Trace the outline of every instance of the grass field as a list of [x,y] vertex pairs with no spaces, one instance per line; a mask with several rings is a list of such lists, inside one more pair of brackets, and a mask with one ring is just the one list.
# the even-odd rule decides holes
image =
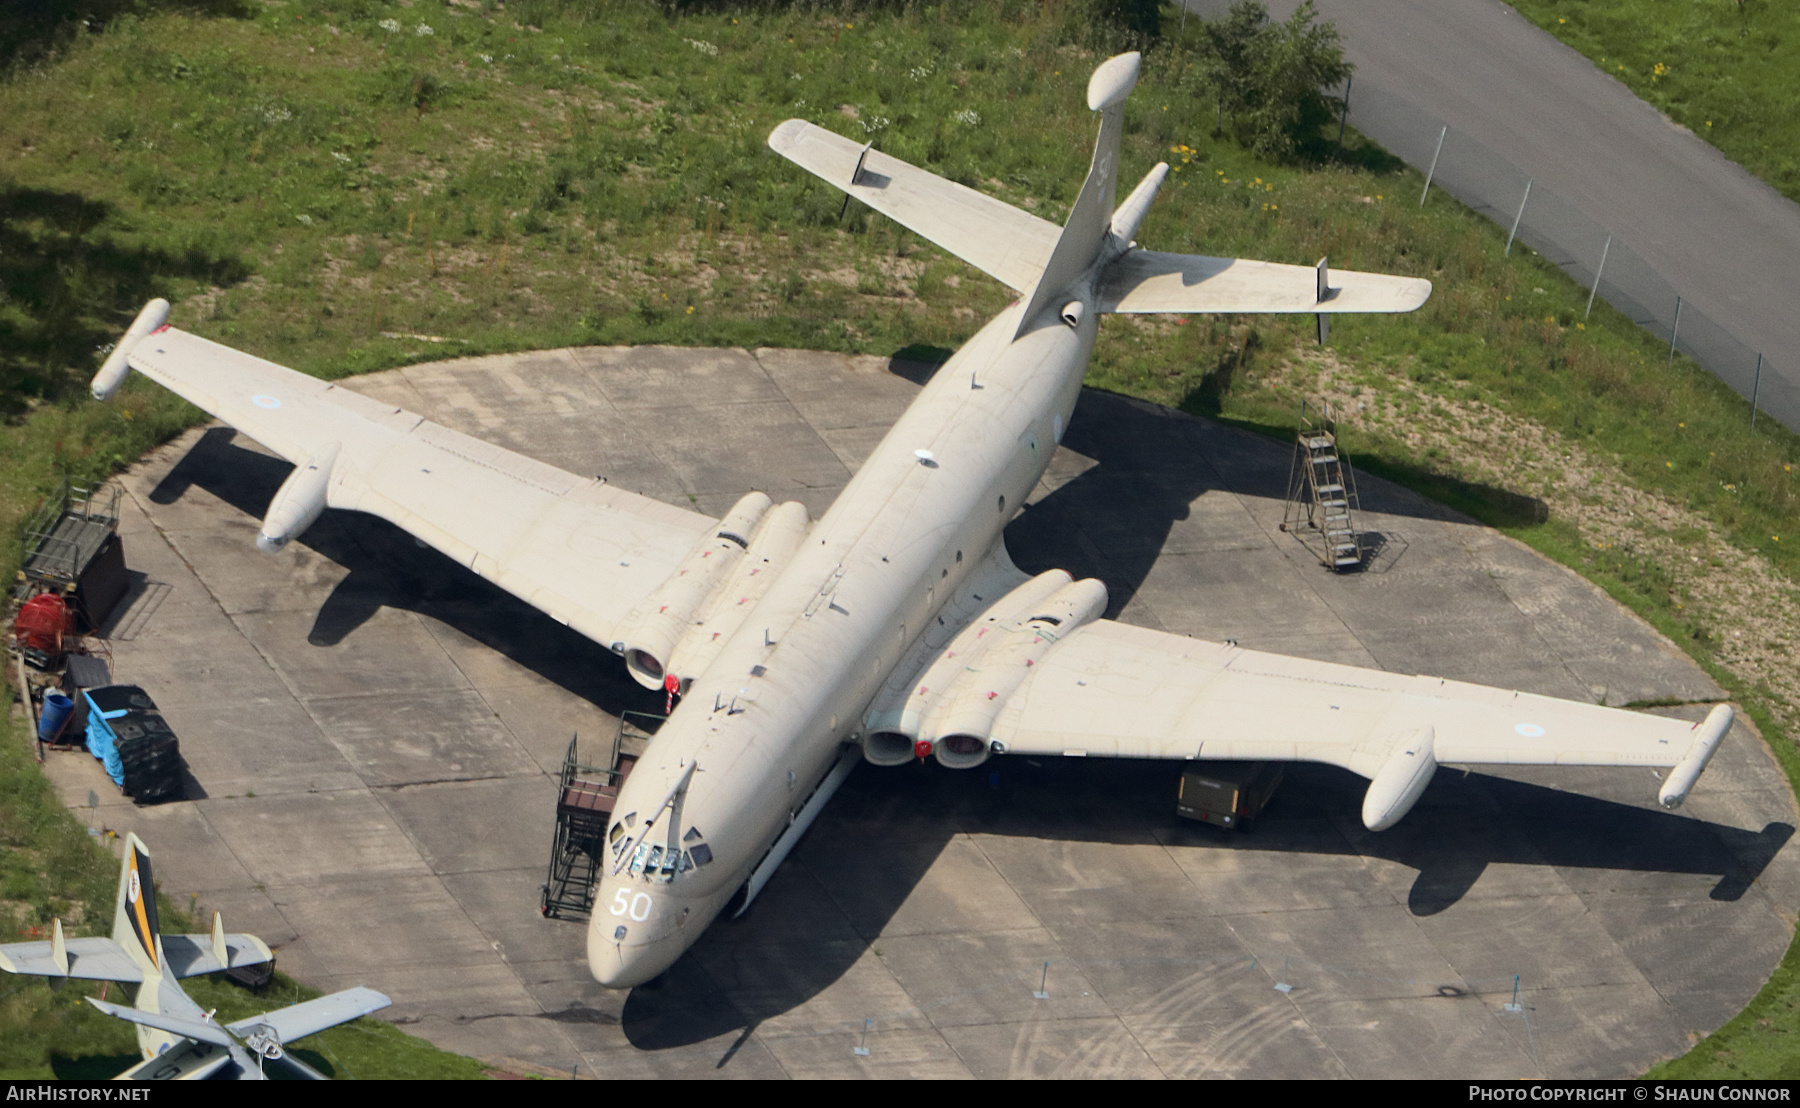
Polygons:
[[[103,476],[191,422],[196,411],[138,380],[110,407],[81,399],[85,377],[146,297],[169,296],[177,325],[328,378],[463,353],[595,343],[779,345],[875,352],[954,347],[1010,298],[997,284],[862,210],[767,151],[762,140],[779,120],[800,115],[1060,221],[1085,170],[1092,136],[1081,94],[1098,53],[1068,41],[1067,8],[1009,0],[957,6],[701,8],[679,16],[623,0],[580,5],[290,0],[235,19],[176,11],[116,21],[0,84],[0,401],[0,567],[17,564],[17,521],[58,478]],[[1790,770],[1796,694],[1787,661],[1800,629],[1739,603],[1707,568],[1754,564],[1788,598],[1799,566],[1794,436],[1767,424],[1751,435],[1743,400],[1603,306],[1582,323],[1584,292],[1530,252],[1501,255],[1502,231],[1455,206],[1394,202],[1419,187],[1416,175],[1360,144],[1323,164],[1275,165],[1212,137],[1211,99],[1177,42],[1151,50],[1127,121],[1126,177],[1167,158],[1175,169],[1139,238],[1149,247],[1430,276],[1438,291],[1414,316],[1338,320],[1328,362],[1309,351],[1310,319],[1112,319],[1103,327],[1091,383],[1283,435],[1301,397],[1330,392],[1351,412],[1360,462],[1473,513],[1589,575],[1684,645],[1747,703]],[[1,895],[22,927],[42,926],[53,901],[94,904],[90,877],[15,891],[10,869]],[[1768,1033],[1753,1020],[1712,1039],[1683,1064],[1731,1066]],[[1604,513],[1625,485],[1688,521],[1672,530]],[[1781,975],[1760,1001],[1787,1034],[1800,988]],[[19,784],[18,818],[52,824],[53,799]],[[1512,437],[1472,450],[1470,434],[1505,425]],[[1769,1075],[1798,1065],[1791,1049],[1755,1064]],[[0,792],[36,773],[0,764]],[[0,1007],[0,1043],[26,1018]],[[32,873],[77,873],[46,853]]]
[[1792,123],[1800,104],[1800,13],[1790,4],[1753,0],[1512,0],[1513,7],[1631,88],[1633,92],[1703,138],[1790,199],[1800,201],[1800,142]]

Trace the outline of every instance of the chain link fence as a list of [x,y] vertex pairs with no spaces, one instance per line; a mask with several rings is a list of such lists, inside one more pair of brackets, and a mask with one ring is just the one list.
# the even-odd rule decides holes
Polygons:
[[1529,246],[1643,328],[1669,344],[1670,352],[1686,354],[1752,403],[1752,426],[1760,414],[1800,431],[1800,387],[1775,370],[1775,362],[1684,300],[1674,286],[1607,228],[1494,151],[1413,104],[1382,89],[1358,86],[1351,80],[1348,122],[1429,177],[1424,195],[1438,187],[1510,231],[1509,249]]

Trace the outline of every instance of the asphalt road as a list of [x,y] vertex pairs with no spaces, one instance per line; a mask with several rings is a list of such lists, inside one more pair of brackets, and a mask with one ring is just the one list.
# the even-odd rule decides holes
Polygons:
[[[1800,208],[1660,113],[1592,63],[1497,0],[1315,0],[1321,17],[1338,26],[1355,73],[1349,121],[1371,137],[1423,170],[1438,134],[1434,125],[1420,135],[1418,113],[1427,113],[1488,147],[1595,220],[1669,282],[1687,303],[1766,356],[1762,395],[1791,426],[1800,410],[1800,313],[1794,312],[1787,281],[1800,254]],[[1206,16],[1224,12],[1228,0],[1187,0],[1189,10]],[[1296,0],[1268,0],[1272,16],[1285,19],[1299,6]]]

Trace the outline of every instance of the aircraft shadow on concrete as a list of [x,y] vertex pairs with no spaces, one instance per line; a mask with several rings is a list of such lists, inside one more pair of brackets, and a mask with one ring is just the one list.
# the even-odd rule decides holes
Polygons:
[[[572,631],[384,521],[364,514],[329,510],[298,542],[347,570],[316,613],[307,641],[318,647],[333,647],[385,607],[417,612],[437,620],[614,715],[624,711],[661,712],[664,698],[635,684],[612,651]],[[259,522],[276,490],[293,468],[284,460],[235,445],[235,432],[223,427],[210,429],[150,493],[152,503],[172,504],[193,487],[201,488]]]
[[[1054,568],[1101,579],[1109,589],[1108,617],[1116,617],[1131,600],[1163,552],[1175,523],[1188,519],[1192,504],[1207,492],[1282,500],[1286,497],[1293,453],[1292,445],[1210,421],[1191,418],[1121,395],[1090,389],[1083,392],[1061,445],[1098,463],[1029,506],[1006,530],[1007,548],[1022,571],[1035,574]],[[1362,510],[1437,521],[1461,519],[1457,513],[1382,479],[1358,476]],[[1406,546],[1399,537],[1370,532],[1364,535],[1369,570],[1390,569]]]
[[[641,1050],[671,1049],[727,1036],[742,1029],[733,1050],[760,1024],[797,1007],[830,987],[881,941],[884,930],[955,835],[1028,837],[1052,841],[1167,846],[1178,850],[1357,857],[1400,864],[1416,871],[1408,889],[1395,888],[1367,869],[1350,864],[1348,894],[1357,904],[1386,889],[1419,917],[1444,912],[1463,898],[1491,865],[1544,867],[1563,871],[1579,889],[1579,870],[1633,871],[1654,887],[1660,875],[1717,877],[1710,899],[1738,901],[1795,831],[1785,822],[1747,830],[1478,773],[1441,769],[1418,807],[1397,827],[1376,835],[1361,826],[1360,805],[1367,783],[1344,769],[1304,763],[1291,766],[1274,801],[1250,832],[1231,832],[1178,819],[1173,812],[1178,763],[1090,759],[1080,763],[1007,757],[974,771],[949,771],[930,763],[887,769],[861,765],[743,920],[719,920],[663,978],[628,995],[620,1021],[629,1040]],[[1268,873],[1250,877],[1270,899],[1267,905],[1233,906],[1229,889],[1199,893],[1212,904],[1200,912],[1277,909],[1288,891],[1309,898],[1317,890],[1283,887],[1273,858]],[[1038,891],[1002,872],[1029,907]]]
[[[1087,760],[1075,771],[1062,762],[1003,758],[982,770],[958,773],[931,765],[885,770],[860,766],[744,921],[720,921],[656,985],[632,990],[620,1019],[629,1040],[644,1050],[689,1045],[743,1029],[721,1066],[760,1022],[796,1007],[834,983],[863,956],[957,833],[1027,836],[1049,840],[1154,844],[1266,853],[1361,855],[1395,862],[1418,871],[1404,897],[1412,913],[1428,916],[1458,903],[1492,863],[1717,876],[1714,899],[1737,900],[1794,831],[1784,823],[1748,831],[1485,775],[1442,770],[1418,808],[1395,829],[1376,835],[1362,829],[1359,812],[1366,781],[1330,766],[1290,766],[1287,784],[1253,834],[1236,836],[1174,820],[1175,763]],[[1219,425],[1170,416],[1128,398],[1088,391],[1065,437],[1065,446],[1099,463],[1032,506],[1007,530],[1008,547],[1023,570],[1060,567],[1106,580],[1117,612],[1141,584],[1175,524],[1207,490],[1280,498],[1285,493],[1290,455],[1284,445]],[[661,710],[661,697],[634,684],[608,649],[581,637],[373,516],[331,511],[299,542],[348,570],[318,610],[308,640],[329,648],[387,606],[427,614],[610,713]],[[292,467],[276,458],[235,445],[231,429],[211,429],[151,492],[153,503],[170,504],[198,486],[257,521]],[[1369,481],[1363,493],[1369,510],[1421,518],[1454,519],[1456,514],[1385,482]],[[583,1020],[595,1014],[579,1006],[547,1018]]]

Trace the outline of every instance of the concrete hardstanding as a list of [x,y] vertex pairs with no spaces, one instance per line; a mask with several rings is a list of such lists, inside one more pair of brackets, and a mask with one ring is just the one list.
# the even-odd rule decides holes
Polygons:
[[[224,909],[228,923],[277,945],[282,967],[320,989],[363,982],[394,997],[390,1018],[450,1049],[608,1075],[1319,1075],[1628,1074],[1729,1018],[1760,987],[1786,947],[1800,873],[1783,849],[1796,818],[1784,777],[1740,726],[1680,815],[1655,810],[1652,770],[1440,772],[1412,817],[1379,836],[1361,828],[1362,781],[1345,771],[1298,764],[1250,837],[1175,822],[1173,764],[1002,759],[975,772],[861,766],[744,921],[715,927],[656,987],[609,994],[587,977],[582,926],[537,917],[559,763],[570,732],[603,741],[622,709],[661,710],[612,656],[372,519],[332,512],[280,556],[255,553],[257,520],[289,467],[217,427],[161,449],[129,475],[125,535],[136,587],[110,628],[118,677],[149,687],[180,736],[194,774],[188,802],[143,809],[109,801],[100,818],[151,843],[166,892]],[[1574,575],[1411,494],[1365,477],[1361,486],[1382,551],[1366,575],[1333,577],[1278,528],[1289,457],[1285,446],[1107,394],[1086,393],[1031,508],[1008,529],[1009,549],[1028,573],[1057,566],[1106,580],[1117,619],[1262,649],[1607,702],[1719,695],[1693,663]],[[358,389],[557,465],[721,515],[750,486],[822,512],[914,395],[922,367],[800,351],[569,350],[419,366],[358,380]],[[50,764],[72,807],[101,786],[93,760],[65,753]],[[1520,974],[1527,1012],[1501,1012]],[[867,1019],[869,1056],[853,1055]]]

